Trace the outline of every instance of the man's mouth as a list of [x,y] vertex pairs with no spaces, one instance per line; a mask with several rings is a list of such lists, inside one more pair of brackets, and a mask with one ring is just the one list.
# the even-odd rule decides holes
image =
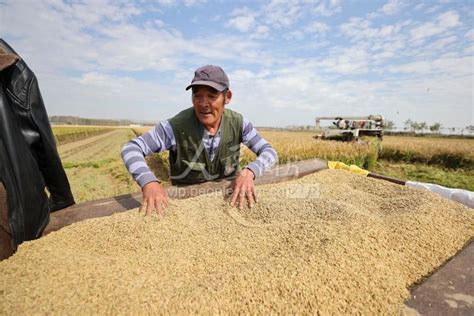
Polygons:
[[199,112],[203,115],[209,115],[213,113],[210,111],[201,111]]

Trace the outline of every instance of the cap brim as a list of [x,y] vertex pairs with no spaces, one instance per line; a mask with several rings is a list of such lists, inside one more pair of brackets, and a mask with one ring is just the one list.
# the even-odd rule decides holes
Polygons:
[[220,92],[224,91],[226,88],[226,86],[221,84],[210,81],[195,81],[190,84],[190,85],[186,87],[186,90],[189,90],[191,87],[201,85],[209,86],[215,89]]

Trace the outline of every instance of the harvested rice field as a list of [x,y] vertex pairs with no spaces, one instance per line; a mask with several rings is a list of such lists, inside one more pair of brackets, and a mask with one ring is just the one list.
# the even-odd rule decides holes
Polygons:
[[136,210],[74,224],[38,240],[22,244],[14,256],[0,263],[0,314],[71,314],[210,313],[308,313],[335,314],[347,313],[370,314],[398,314],[409,293],[409,287],[422,280],[460,250],[474,236],[474,214],[472,210],[431,193],[334,170],[326,170],[294,181],[258,187],[259,203],[252,210],[231,208],[219,193],[182,200],[172,200],[164,218],[145,217]]
[[58,146],[58,151],[70,183],[73,194],[77,203],[97,199],[125,194],[137,191],[140,189],[129,175],[120,156],[120,147],[135,135],[130,129],[114,129],[108,128],[104,133]]

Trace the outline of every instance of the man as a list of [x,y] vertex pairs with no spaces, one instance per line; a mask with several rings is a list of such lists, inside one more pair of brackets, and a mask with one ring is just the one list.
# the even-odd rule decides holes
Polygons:
[[[209,65],[197,69],[191,83],[185,90],[192,89],[192,107],[181,112],[171,119],[162,121],[146,134],[132,140],[122,147],[122,158],[129,172],[141,187],[143,194],[143,203],[141,208],[147,215],[155,211],[160,215],[164,215],[164,208],[169,204],[166,191],[146,164],[144,157],[154,152],[171,151],[169,156],[171,179],[173,185],[198,183],[222,178],[236,176],[232,186],[233,192],[230,200],[233,207],[236,203],[242,208],[246,202],[251,208],[256,202],[254,179],[275,163],[277,159],[277,152],[257,132],[250,122],[240,114],[225,108],[231,101],[232,93],[229,87],[229,79],[221,67]],[[241,143],[245,144],[257,155],[257,159],[239,171],[239,156]]]

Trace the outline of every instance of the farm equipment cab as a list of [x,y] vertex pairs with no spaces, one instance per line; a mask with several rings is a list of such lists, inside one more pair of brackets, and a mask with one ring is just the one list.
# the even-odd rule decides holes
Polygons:
[[[371,115],[367,116],[331,117],[316,117],[315,121],[316,123],[316,129],[319,134],[315,135],[314,138],[318,139],[348,141],[358,141],[360,136],[375,136],[382,139],[383,135],[384,119],[383,115]],[[323,130],[320,125],[320,120],[333,120],[333,126]]]

